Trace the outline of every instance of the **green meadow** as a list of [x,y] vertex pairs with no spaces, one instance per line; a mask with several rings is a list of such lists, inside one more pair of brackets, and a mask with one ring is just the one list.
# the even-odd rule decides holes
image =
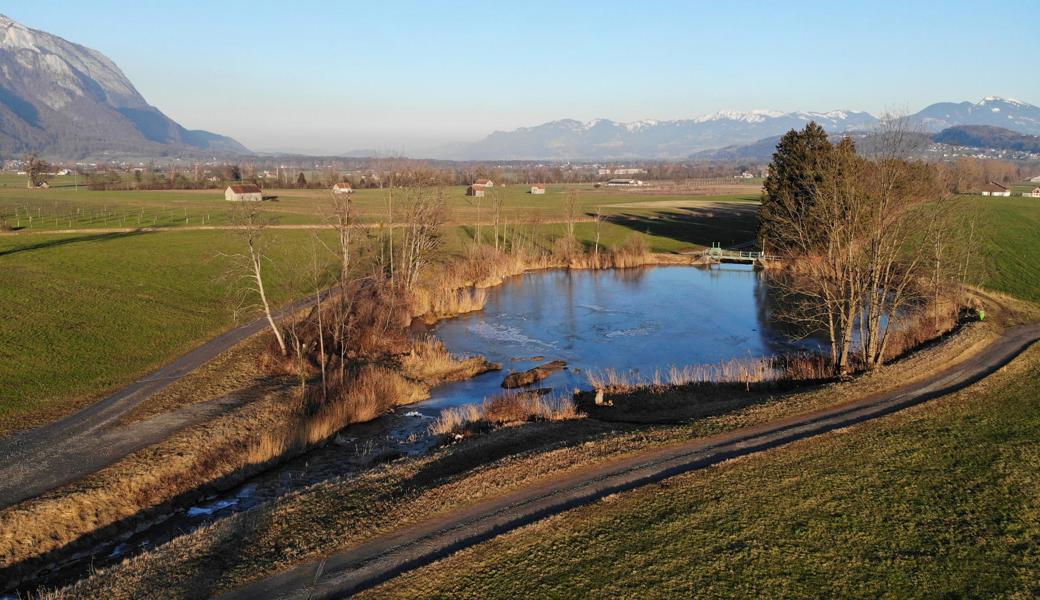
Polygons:
[[[228,206],[219,192],[91,192],[58,182],[48,190],[27,190],[8,179],[0,183],[0,208],[35,203],[43,215],[48,204],[67,202],[72,208],[109,207],[108,229],[118,227],[115,214],[169,214],[168,232],[105,231],[104,220],[84,223],[90,231],[54,235],[27,229],[0,237],[0,311],[0,381],[0,431],[27,427],[68,412],[137,377],[252,315],[236,314],[228,294],[228,255],[241,251],[241,240],[235,231],[182,229],[185,210],[189,225],[206,214],[207,223],[225,222]],[[583,214],[604,214],[603,222],[578,222],[574,230],[584,245],[592,246],[598,232],[602,246],[617,246],[633,235],[643,237],[654,251],[671,252],[718,243],[732,245],[753,239],[757,206],[755,196],[672,196],[596,190],[586,186],[579,194]],[[951,209],[975,215],[981,246],[976,268],[978,280],[987,287],[1039,302],[1040,298],[1040,203],[1033,199],[965,197],[951,202]],[[502,189],[503,215],[508,227],[518,227],[548,249],[565,231],[563,203],[568,186],[550,186],[545,196],[532,196],[518,186]],[[301,293],[287,265],[310,263],[313,230],[271,230],[270,283],[275,300],[282,303]],[[447,229],[447,248],[458,252],[477,235],[490,242],[493,228],[485,197],[478,221],[476,199],[465,196],[462,188],[448,189],[455,225]],[[263,206],[277,223],[320,223],[324,198],[318,190],[277,191],[281,199]],[[360,213],[372,215],[385,208],[386,199],[381,190],[363,190],[354,197]]]
[[[48,190],[26,190],[21,179],[0,181],[0,212],[6,211],[9,226],[17,205],[22,227],[16,233],[0,235],[0,312],[0,382],[0,432],[29,427],[67,413],[128,382],[255,314],[247,311],[236,314],[228,280],[229,256],[243,250],[241,236],[229,229],[196,229],[190,225],[227,223],[229,206],[220,192],[93,192],[56,180]],[[665,251],[752,239],[754,232],[754,197],[679,197],[596,191],[590,187],[581,191],[582,211],[595,214],[599,205],[622,204],[602,211],[607,217],[600,223],[578,222],[575,231],[583,243],[592,247],[598,230],[601,245],[616,246],[634,235],[644,237],[653,250]],[[551,187],[545,196],[534,196],[515,186],[502,191],[504,221],[548,249],[566,230],[562,205],[566,187]],[[290,266],[310,263],[315,235],[331,237],[331,232],[300,229],[272,229],[266,234],[270,240],[269,288],[277,304],[308,292]],[[476,199],[464,196],[464,188],[446,189],[453,222],[469,222],[446,229],[447,249],[458,252],[477,235],[490,242],[493,229],[486,197],[478,215]],[[278,202],[264,202],[263,209],[277,224],[318,224],[328,197],[318,190],[277,191]],[[362,190],[354,195],[359,212],[372,218],[387,205],[381,190]],[[76,213],[82,215],[73,221],[74,233],[49,233],[48,215]],[[143,212],[142,227],[158,224],[161,231],[132,231]],[[333,258],[317,246],[322,261],[330,263]],[[63,217],[57,219],[57,229],[69,228]],[[35,215],[30,228],[27,215]]]

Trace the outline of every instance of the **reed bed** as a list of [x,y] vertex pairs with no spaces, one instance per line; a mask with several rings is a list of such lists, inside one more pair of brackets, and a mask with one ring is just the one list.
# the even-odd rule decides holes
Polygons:
[[571,397],[544,396],[531,392],[519,392],[502,394],[486,399],[480,404],[468,404],[443,410],[440,416],[430,426],[431,433],[435,435],[458,435],[476,425],[502,426],[533,421],[556,421],[578,418],[578,412]]
[[651,388],[663,389],[670,386],[681,386],[697,384],[741,384],[746,385],[781,382],[822,380],[831,377],[833,370],[826,358],[820,355],[807,353],[771,357],[737,358],[715,364],[672,366],[665,370],[658,369],[648,377],[634,371],[625,372],[614,369],[591,370],[585,375],[593,388],[614,393],[632,391],[636,389]]

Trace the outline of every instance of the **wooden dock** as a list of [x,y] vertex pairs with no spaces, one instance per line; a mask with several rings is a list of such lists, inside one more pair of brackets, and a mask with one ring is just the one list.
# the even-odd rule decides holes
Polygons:
[[749,264],[764,268],[778,264],[780,259],[778,256],[767,254],[763,252],[743,250],[727,249],[722,248],[720,244],[714,243],[711,248],[703,250],[699,255],[709,264],[731,263],[742,264]]

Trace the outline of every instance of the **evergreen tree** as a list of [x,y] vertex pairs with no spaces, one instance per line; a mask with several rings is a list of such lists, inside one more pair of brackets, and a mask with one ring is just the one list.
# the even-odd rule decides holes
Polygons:
[[302,188],[307,186],[307,181],[305,175],[301,170],[298,175],[296,182],[297,186]]
[[814,122],[810,122],[802,131],[791,130],[781,138],[768,169],[760,212],[758,238],[762,251],[783,253],[787,246],[783,222],[810,208],[818,187],[824,178],[828,163],[834,150],[824,129]]

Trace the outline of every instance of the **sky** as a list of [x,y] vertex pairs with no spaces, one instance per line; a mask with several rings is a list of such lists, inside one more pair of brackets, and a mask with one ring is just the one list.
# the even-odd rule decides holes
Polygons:
[[509,130],[563,118],[632,120],[688,118],[721,110],[865,110],[871,112],[914,112],[935,101],[977,101],[992,94],[1040,104],[1040,77],[1035,70],[1040,40],[1026,25],[1036,19],[1037,0],[1007,1],[744,2],[740,1],[543,2],[535,0],[504,3],[439,1],[236,1],[203,2],[21,0],[0,10],[26,25],[99,50],[117,63],[147,100],[186,127],[230,135],[254,150],[337,154],[362,149],[388,153],[413,153],[445,143],[477,140],[495,130]]

